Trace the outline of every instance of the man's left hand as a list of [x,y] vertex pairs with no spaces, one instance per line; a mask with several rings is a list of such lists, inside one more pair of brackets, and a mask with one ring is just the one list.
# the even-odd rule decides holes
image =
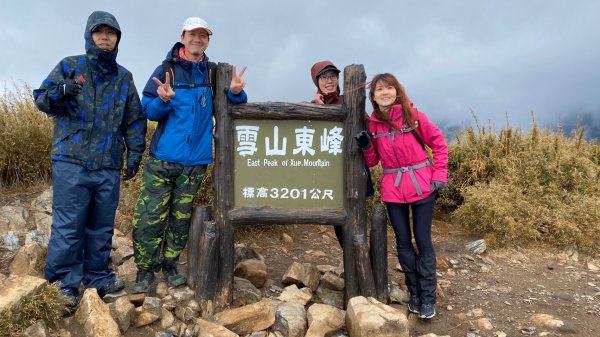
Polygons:
[[230,89],[233,94],[237,95],[241,93],[245,86],[245,81],[242,77],[247,67],[245,66],[244,66],[239,74],[236,73],[236,66],[232,64],[232,78],[230,86]]
[[131,166],[127,166],[123,180],[126,181],[131,179],[134,178],[137,173],[139,169],[139,163],[135,163]]

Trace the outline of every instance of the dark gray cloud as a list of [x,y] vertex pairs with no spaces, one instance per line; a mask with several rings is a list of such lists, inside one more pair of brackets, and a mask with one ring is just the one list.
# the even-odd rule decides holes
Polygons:
[[[396,74],[418,107],[447,128],[470,124],[473,110],[481,121],[503,126],[506,114],[511,124],[528,126],[532,110],[540,123],[551,124],[566,116],[597,116],[600,111],[600,95],[596,94],[600,84],[600,46],[596,41],[600,31],[597,15],[600,11],[600,3],[592,0],[572,2],[524,1],[513,0],[497,2],[475,0],[410,2],[406,1],[320,1],[314,0],[287,2],[271,0],[259,1],[160,1],[80,2],[72,1],[40,2],[32,5],[10,0],[2,2],[0,9],[0,81],[22,80],[36,87],[62,57],[83,52],[83,29],[89,12],[100,8],[115,14],[122,27],[123,35],[118,61],[133,72],[136,84],[140,90],[173,43],[178,40],[181,24],[187,16],[200,16],[207,20],[215,32],[207,53],[212,60],[247,66],[247,89],[251,101],[301,101],[311,99],[314,89],[309,74],[310,67],[316,60],[329,59],[341,67],[351,64],[364,64],[368,78],[381,71]],[[599,118],[579,119],[592,122]]]

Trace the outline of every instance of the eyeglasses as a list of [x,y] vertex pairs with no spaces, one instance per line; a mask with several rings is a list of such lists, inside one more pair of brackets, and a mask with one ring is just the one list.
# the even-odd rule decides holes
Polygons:
[[332,81],[336,81],[338,80],[338,76],[336,75],[322,75],[324,76],[320,76],[319,78],[320,82],[322,80],[324,82]]

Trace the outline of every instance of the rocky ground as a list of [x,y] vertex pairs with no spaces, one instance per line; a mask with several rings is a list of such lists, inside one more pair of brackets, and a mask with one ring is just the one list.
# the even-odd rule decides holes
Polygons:
[[[481,238],[467,234],[456,226],[445,223],[436,223],[434,230],[434,241],[438,257],[438,295],[437,316],[431,320],[420,320],[409,314],[410,336],[420,336],[430,333],[442,336],[572,336],[593,337],[600,336],[600,260],[578,254],[575,247],[551,250],[537,248],[485,250],[481,248],[475,251],[467,249],[466,245]],[[292,262],[311,262],[317,265],[341,266],[342,253],[331,227],[320,225],[287,225],[283,226],[248,226],[236,229],[236,243],[252,248],[263,255],[268,268],[267,281],[261,292],[268,294],[282,286],[281,280]],[[389,264],[388,272],[390,284],[403,286],[402,274],[397,268],[397,260],[395,254],[393,232],[388,230]],[[83,329],[73,316],[66,316],[58,324],[64,337],[67,330],[72,337],[84,336]],[[152,336],[161,328],[157,322],[150,325],[138,328],[132,327],[127,330],[125,337]],[[47,202],[19,201],[16,205],[13,197],[3,205],[22,206],[29,209],[29,218],[35,218],[32,209],[47,207]],[[346,336],[346,332],[342,331],[335,336]],[[399,308],[405,308],[405,304],[394,304]],[[186,266],[182,263],[180,267],[183,272]],[[45,221],[37,219],[38,224]],[[0,273],[7,273],[5,268]]]

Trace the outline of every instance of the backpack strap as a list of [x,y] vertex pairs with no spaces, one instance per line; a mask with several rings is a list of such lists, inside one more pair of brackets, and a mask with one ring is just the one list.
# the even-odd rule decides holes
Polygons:
[[427,154],[428,156],[429,162],[433,164],[433,157],[431,149],[426,144],[423,139],[422,128],[421,130],[419,121],[418,116],[418,112],[416,108],[412,108],[412,113],[415,124],[415,127],[411,130],[410,130],[412,134],[413,134]]
[[163,73],[169,73],[170,77],[170,84],[173,89],[181,89],[203,87],[210,87],[212,96],[214,98],[216,91],[216,63],[212,62],[207,62],[208,74],[208,83],[204,83],[184,84],[175,85],[175,75],[173,63],[167,60],[163,60],[162,67]]

